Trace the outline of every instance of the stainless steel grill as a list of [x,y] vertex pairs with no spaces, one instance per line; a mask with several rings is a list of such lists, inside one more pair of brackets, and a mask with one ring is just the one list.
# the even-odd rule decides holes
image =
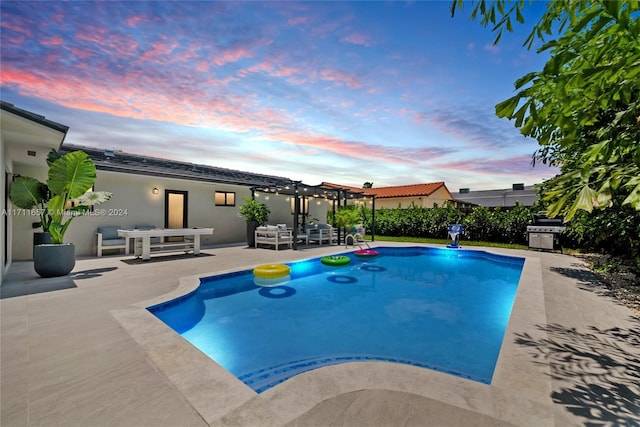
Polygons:
[[563,220],[560,218],[547,218],[543,212],[540,212],[533,216],[533,224],[528,226],[527,225],[528,239],[528,244],[529,248],[552,250],[559,249],[562,253],[562,248],[561,235],[566,228],[563,224]]
[[527,232],[550,233],[559,234],[563,232],[566,228],[565,226],[559,226],[529,225],[531,226],[527,226]]

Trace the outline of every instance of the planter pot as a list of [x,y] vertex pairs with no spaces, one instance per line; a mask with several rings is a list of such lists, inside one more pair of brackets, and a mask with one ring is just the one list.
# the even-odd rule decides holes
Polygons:
[[42,277],[55,277],[64,276],[70,273],[73,269],[75,265],[75,245],[72,243],[67,243],[63,244],[45,244],[34,246],[34,266],[36,273]]
[[33,237],[33,259],[35,259],[35,248],[37,245],[46,244],[52,244],[51,235],[49,232],[34,232]]
[[258,226],[258,222],[254,221],[247,221],[247,238],[248,246],[251,248],[255,247],[255,231]]

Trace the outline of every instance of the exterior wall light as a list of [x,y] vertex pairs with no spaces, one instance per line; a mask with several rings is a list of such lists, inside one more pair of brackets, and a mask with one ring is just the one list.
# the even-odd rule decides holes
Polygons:
[[156,187],[155,186],[152,190],[152,194],[156,195],[157,194],[159,193],[159,189]]

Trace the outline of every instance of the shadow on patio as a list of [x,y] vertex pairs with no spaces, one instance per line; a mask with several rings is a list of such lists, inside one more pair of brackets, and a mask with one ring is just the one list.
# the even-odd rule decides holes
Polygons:
[[551,397],[554,402],[562,405],[571,413],[583,419],[585,425],[607,425],[630,426],[640,425],[640,361],[631,357],[631,349],[640,347],[640,328],[623,329],[619,328],[601,329],[591,326],[584,332],[557,324],[551,324],[544,326],[537,326],[539,330],[547,333],[547,339],[536,339],[527,333],[517,334],[516,344],[530,348],[533,356],[540,364],[549,364],[551,377],[555,380]]

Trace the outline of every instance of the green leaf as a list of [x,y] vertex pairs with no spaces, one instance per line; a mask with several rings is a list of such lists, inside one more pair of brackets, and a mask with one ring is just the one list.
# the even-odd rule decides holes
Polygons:
[[520,78],[516,80],[515,84],[515,88],[516,90],[521,88],[536,78],[538,74],[537,72],[531,72]]
[[615,18],[617,19],[619,15],[620,11],[620,5],[619,1],[615,0],[606,0],[601,3],[609,14],[610,14]]
[[623,205],[626,204],[630,204],[634,209],[639,210],[640,210],[640,184],[635,186],[635,187],[628,196],[622,203]]
[[57,160],[50,166],[47,184],[52,193],[58,195],[66,195],[66,198],[76,198],[81,196],[91,188],[96,178],[96,169],[94,164],[85,152],[79,151],[75,151],[65,155]]
[[65,205],[67,201],[64,197],[60,195],[56,195],[49,200],[48,205],[48,209],[53,218],[55,222],[61,222],[64,215],[64,211]]
[[580,190],[576,199],[575,208],[584,210],[588,212],[592,212],[593,208],[596,204],[597,196],[596,192],[587,185]]
[[519,94],[513,97],[499,103],[495,106],[497,116],[502,118],[503,117],[512,118],[514,112],[518,105],[520,99]]
[[42,202],[46,200],[48,192],[45,184],[31,177],[19,177],[11,183],[9,197],[13,204],[19,208],[24,209],[31,209],[38,205]]

